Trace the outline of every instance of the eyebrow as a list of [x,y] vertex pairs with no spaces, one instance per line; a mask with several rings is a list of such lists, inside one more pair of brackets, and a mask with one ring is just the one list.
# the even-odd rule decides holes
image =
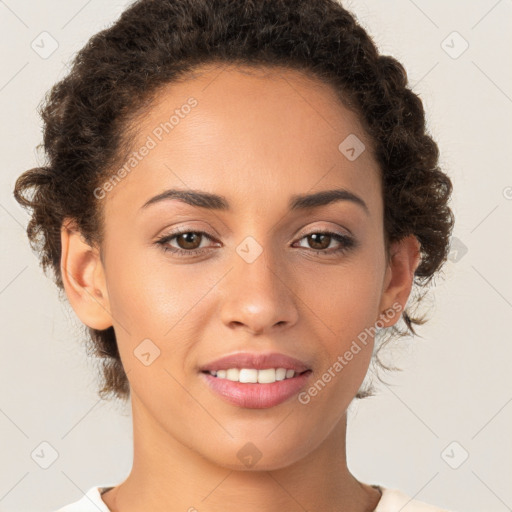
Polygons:
[[[149,199],[141,208],[141,210],[145,209],[151,205],[166,200],[177,200],[190,205],[210,210],[229,211],[230,207],[229,203],[224,196],[196,190],[191,190],[169,189]],[[332,189],[310,194],[294,195],[290,198],[288,206],[290,211],[303,210],[327,205],[339,201],[350,201],[362,207],[366,214],[370,213],[367,205],[363,199],[346,189]]]

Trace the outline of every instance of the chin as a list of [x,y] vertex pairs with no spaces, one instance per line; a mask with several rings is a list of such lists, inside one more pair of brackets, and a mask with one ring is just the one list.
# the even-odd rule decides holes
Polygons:
[[247,436],[243,442],[240,438],[230,439],[228,447],[220,449],[219,444],[215,443],[218,449],[211,455],[203,452],[205,457],[217,465],[230,470],[241,471],[271,471],[285,468],[304,458],[314,447],[301,438],[296,438],[288,436],[284,439],[276,439],[275,436],[264,433],[258,438]]

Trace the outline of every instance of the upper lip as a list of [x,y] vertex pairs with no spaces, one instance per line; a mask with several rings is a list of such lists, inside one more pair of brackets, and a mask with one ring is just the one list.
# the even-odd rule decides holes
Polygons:
[[310,369],[305,363],[295,358],[279,353],[257,353],[241,352],[217,359],[202,366],[199,371],[208,371],[225,370],[233,368],[263,369],[274,368],[282,368],[291,369],[298,373],[301,373]]

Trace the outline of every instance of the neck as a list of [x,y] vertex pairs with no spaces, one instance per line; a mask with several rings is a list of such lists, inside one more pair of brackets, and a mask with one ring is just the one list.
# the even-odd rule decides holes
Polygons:
[[247,512],[279,512],[283,510],[308,510],[369,512],[374,510],[380,498],[379,491],[356,480],[348,470],[346,463],[346,412],[322,444],[312,450],[304,457],[283,468],[260,469],[236,470],[214,464],[187,446],[183,445],[153,421],[141,403],[132,394],[132,402],[134,434],[134,455],[132,471],[125,481],[101,497],[112,512],[129,512],[146,509],[156,512],[208,510],[212,512],[233,512],[242,509]]

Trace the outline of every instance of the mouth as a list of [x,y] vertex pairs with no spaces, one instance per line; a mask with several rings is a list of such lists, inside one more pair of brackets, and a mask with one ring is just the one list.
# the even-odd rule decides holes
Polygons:
[[237,352],[211,362],[199,368],[201,377],[215,397],[235,406],[252,409],[260,409],[273,407],[290,399],[306,386],[312,371],[310,365],[300,360],[282,353],[263,353]]
[[289,401],[307,386],[312,370],[308,369],[301,372],[295,372],[295,370],[282,368],[257,369],[243,368],[232,368],[227,370],[203,371],[200,374],[204,382],[215,397],[233,406],[246,409],[269,409]]

